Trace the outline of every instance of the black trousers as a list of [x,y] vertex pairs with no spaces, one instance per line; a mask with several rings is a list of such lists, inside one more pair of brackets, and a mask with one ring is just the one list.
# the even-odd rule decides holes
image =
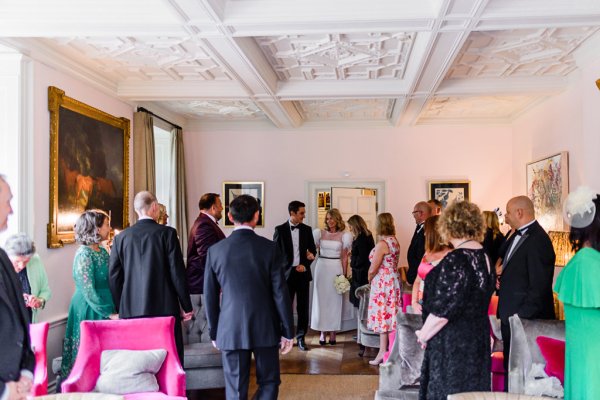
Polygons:
[[310,283],[305,276],[306,272],[300,273],[294,270],[293,269],[287,280],[287,283],[291,302],[293,305],[294,297],[296,297],[297,326],[296,331],[296,338],[304,337],[308,331],[309,301],[309,291]]
[[254,354],[256,365],[256,373],[258,390],[254,399],[261,400],[275,400],[278,396],[278,390],[280,383],[280,371],[278,346],[272,347],[263,347],[250,350],[222,350],[222,354],[227,400],[246,400],[248,397],[248,392],[251,362],[251,356]]
[[503,355],[504,357],[503,364],[505,372],[504,383],[504,391],[508,393],[509,369],[509,356],[511,336],[510,326],[508,321],[501,321],[501,332],[503,344]]

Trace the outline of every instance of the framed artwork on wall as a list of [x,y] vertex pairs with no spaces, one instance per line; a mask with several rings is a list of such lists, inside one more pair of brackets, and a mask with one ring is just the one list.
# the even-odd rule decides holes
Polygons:
[[110,215],[112,228],[122,230],[128,226],[129,156],[130,119],[116,117],[67,96],[63,90],[50,86],[48,90],[48,106],[50,113],[50,165],[49,220],[47,228],[47,248],[57,248],[75,241],[74,237],[73,224],[82,212],[89,209],[102,209]]
[[526,173],[527,195],[533,202],[536,218],[542,227],[547,231],[564,231],[568,228],[562,217],[562,207],[569,190],[568,181],[568,152],[564,151],[526,164]]
[[224,211],[223,216],[224,222],[224,226],[228,227],[232,227],[235,225],[228,219],[229,206],[236,197],[243,194],[250,195],[257,199],[259,206],[259,218],[257,226],[262,227],[264,226],[264,182],[223,182],[223,195],[222,195]]
[[429,189],[429,199],[438,199],[442,204],[442,208],[444,208],[454,201],[470,200],[470,181],[431,181],[428,183]]

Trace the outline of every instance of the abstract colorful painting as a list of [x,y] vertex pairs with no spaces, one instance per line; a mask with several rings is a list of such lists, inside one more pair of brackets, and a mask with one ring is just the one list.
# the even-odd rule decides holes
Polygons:
[[536,218],[542,227],[547,231],[564,231],[568,228],[563,220],[562,213],[563,202],[568,193],[568,152],[562,152],[527,164],[526,168],[527,190],[527,194],[534,204],[535,214]]

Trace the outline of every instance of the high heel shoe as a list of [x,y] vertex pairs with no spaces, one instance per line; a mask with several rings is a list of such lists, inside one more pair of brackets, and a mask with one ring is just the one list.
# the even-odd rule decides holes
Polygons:
[[334,339],[330,339],[329,342],[330,345],[336,345],[337,341]]
[[324,340],[319,340],[319,344],[322,346],[326,345],[326,341]]
[[382,363],[383,361],[383,355],[381,358],[377,357],[369,362],[370,365],[376,366]]

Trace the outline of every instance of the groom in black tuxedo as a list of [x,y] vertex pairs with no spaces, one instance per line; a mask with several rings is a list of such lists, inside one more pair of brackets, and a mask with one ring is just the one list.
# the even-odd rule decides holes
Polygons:
[[[502,271],[500,279],[499,298],[497,313],[500,320],[504,351],[504,365],[506,372],[506,379],[508,379],[508,367],[510,343],[510,327],[508,318],[516,313],[520,318],[531,319],[555,319],[552,288],[555,260],[555,253],[549,236],[535,219],[534,206],[529,198],[525,196],[518,196],[508,201],[506,208],[505,220],[515,232],[509,238],[506,243],[506,252],[502,257]],[[508,391],[508,381],[504,386]]]
[[296,335],[298,347],[301,351],[309,351],[305,341],[305,336],[308,330],[309,302],[309,288],[312,277],[310,265],[316,253],[316,249],[311,228],[303,223],[305,216],[305,204],[299,201],[293,201],[288,204],[289,220],[275,228],[274,239],[282,253],[286,255],[285,273],[291,302],[296,298],[296,308],[298,317]]
[[205,304],[210,335],[213,345],[222,352],[227,399],[247,399],[251,358],[253,353],[256,361],[256,373],[258,388],[256,399],[277,399],[280,380],[278,347],[282,348],[282,354],[288,353],[293,345],[293,321],[289,296],[286,286],[281,256],[275,243],[256,234],[254,230],[259,218],[258,200],[248,195],[240,195],[231,202],[228,217],[236,226],[230,236],[209,248],[206,263],[204,285]]

